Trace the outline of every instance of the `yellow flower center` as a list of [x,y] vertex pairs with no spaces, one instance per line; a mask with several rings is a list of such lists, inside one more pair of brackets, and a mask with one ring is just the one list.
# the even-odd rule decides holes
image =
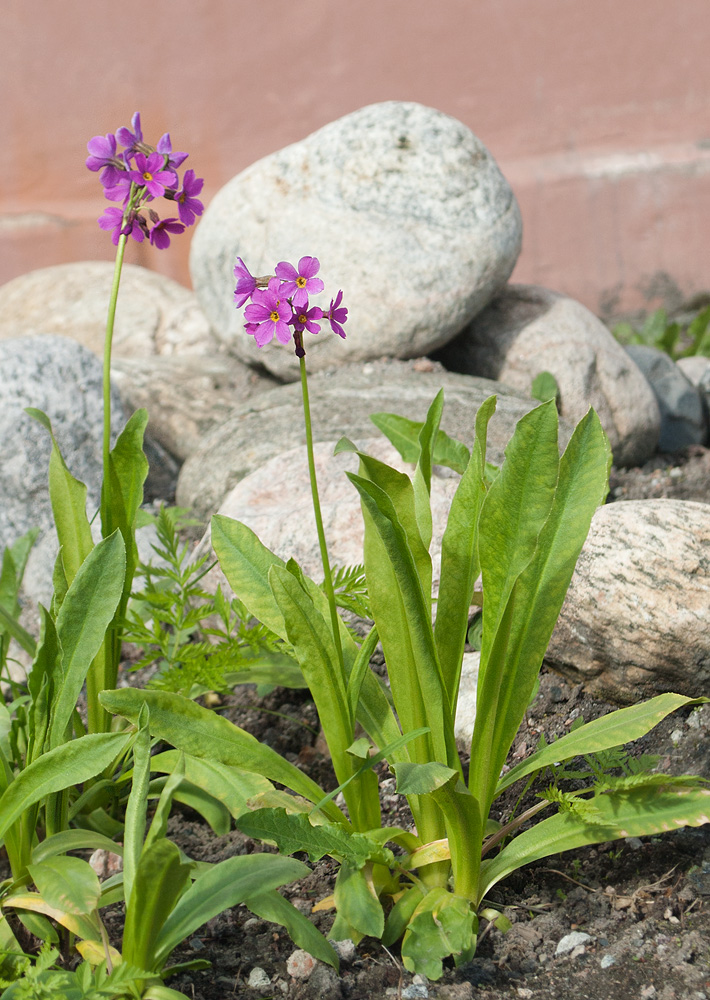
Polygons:
[[306,325],[307,321],[307,316],[304,314],[300,314],[298,318],[298,322],[303,325]]
[[274,310],[270,313],[270,319],[273,323],[277,323],[279,321],[280,317],[278,311]]
[[146,183],[152,181],[153,177],[152,173],[145,171],[142,175],[143,179]]
[[305,287],[307,283],[307,279],[303,276],[298,275],[300,276],[297,277],[295,284],[296,283],[299,288],[303,288]]

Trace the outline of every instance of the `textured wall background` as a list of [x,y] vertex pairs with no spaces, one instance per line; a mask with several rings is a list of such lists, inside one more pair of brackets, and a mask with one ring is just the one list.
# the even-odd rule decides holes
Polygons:
[[[671,306],[709,289],[706,228],[710,212],[710,5],[706,0],[476,0],[168,0],[110,2],[106,0],[4,0],[0,7],[0,179],[0,283],[34,268],[73,260],[111,258],[113,248],[94,222],[105,206],[96,175],[84,169],[87,138],[114,130],[140,109],[146,137],[171,132],[174,148],[190,150],[189,164],[205,179],[204,200],[250,162],[365,104],[388,99],[417,100],[461,119],[487,144],[517,194],[524,220],[524,246],[513,280],[536,282],[570,294],[606,316],[665,302]],[[188,239],[182,238],[165,253],[133,245],[128,258],[188,283]]]

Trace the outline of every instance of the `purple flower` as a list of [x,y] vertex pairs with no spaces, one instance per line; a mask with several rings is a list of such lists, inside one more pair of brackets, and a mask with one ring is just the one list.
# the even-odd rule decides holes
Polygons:
[[169,218],[157,222],[150,230],[150,244],[160,249],[167,248],[170,244],[170,238],[169,233],[178,234],[184,232],[185,227],[177,218]]
[[275,269],[275,274],[282,282],[280,291],[283,296],[291,299],[294,307],[299,308],[307,304],[309,295],[313,295],[322,291],[324,287],[322,280],[315,277],[320,267],[318,259],[314,257],[304,256],[299,260],[298,269],[288,262],[280,262]]
[[203,203],[194,196],[201,192],[204,182],[203,178],[196,178],[194,170],[188,169],[184,175],[182,188],[176,193],[174,199],[177,203],[180,220],[187,226],[193,225],[197,216],[201,215],[204,209]]
[[347,321],[348,309],[340,306],[343,294],[342,290],[338,290],[335,300],[331,300],[330,307],[327,313],[323,317],[328,320],[332,330],[342,338],[345,339],[346,335],[342,325]]
[[125,207],[130,196],[131,182],[129,175],[124,173],[113,187],[104,187],[104,196],[107,200],[114,201],[122,201]]
[[317,334],[320,330],[320,325],[315,321],[323,318],[323,312],[320,307],[314,306],[309,309],[307,301],[306,305],[299,308],[294,311],[290,322],[293,326],[295,330],[301,332],[305,329],[312,334]]
[[236,288],[234,294],[234,303],[237,308],[241,308],[251,297],[257,287],[256,280],[249,271],[241,258],[237,258],[237,264],[234,268],[234,275],[238,279]]
[[189,154],[184,152],[173,152],[169,133],[165,133],[158,142],[156,148],[157,151],[167,157],[167,167],[176,170],[182,164]]
[[248,322],[246,328],[248,333],[253,333],[258,347],[261,347],[270,342],[275,334],[281,344],[287,344],[291,338],[291,332],[288,323],[291,317],[292,311],[279,289],[280,281],[276,278],[272,278],[267,289],[254,291],[252,302],[246,307],[245,316]]
[[163,169],[164,157],[157,152],[153,152],[147,157],[142,153],[135,153],[135,169],[130,171],[128,175],[132,181],[144,188],[151,197],[160,197],[164,195],[166,187],[170,187],[174,184],[175,176],[173,171]]
[[130,213],[124,224],[124,210],[116,207],[110,207],[105,209],[102,215],[98,220],[99,227],[104,230],[113,230],[112,239],[113,244],[117,245],[121,234],[130,235],[139,243],[144,241],[144,233],[140,223],[140,218],[134,213]]
[[116,135],[110,133],[105,136],[95,136],[87,144],[87,148],[90,154],[86,161],[87,168],[92,171],[102,170],[100,180],[105,188],[110,188],[119,182],[126,169],[124,162],[117,155]]
[[122,127],[117,130],[116,137],[121,144],[126,148],[126,156],[129,157],[142,148],[143,142],[143,136],[140,118],[140,113],[136,112],[133,116],[131,122],[134,132],[132,132],[126,127]]

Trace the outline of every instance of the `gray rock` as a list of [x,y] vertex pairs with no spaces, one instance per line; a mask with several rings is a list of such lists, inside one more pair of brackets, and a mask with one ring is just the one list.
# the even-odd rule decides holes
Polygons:
[[584,945],[593,941],[592,936],[585,932],[573,931],[562,937],[557,945],[555,955],[562,955],[571,952],[580,945]]
[[561,414],[575,424],[593,406],[609,438],[616,463],[625,466],[641,464],[654,454],[659,432],[660,419],[654,395],[642,374],[600,320],[581,304],[570,298],[537,286],[509,285],[498,294],[461,334],[434,355],[449,369],[501,381],[526,394],[530,393],[533,380],[541,371],[550,371],[559,383]]
[[250,368],[221,351],[215,350],[214,354],[199,356],[191,355],[155,356],[144,358],[114,358],[112,365],[112,377],[128,411],[144,406],[149,412],[147,435],[181,461],[197,449],[205,435],[217,427],[233,412],[234,408],[253,396],[275,387],[278,383]]
[[654,347],[643,345],[627,345],[626,351],[646,377],[656,397],[661,417],[658,451],[673,453],[689,445],[706,443],[707,437],[707,427],[701,394],[684,373],[666,353]]
[[[48,432],[24,411],[24,407],[35,407],[45,412],[52,422],[54,433],[70,472],[88,486],[88,507],[93,514],[99,503],[102,472],[102,365],[92,353],[72,340],[53,335],[0,340],[0,369],[3,383],[0,404],[0,550],[36,525],[45,534],[53,525],[48,488],[48,465],[52,446]],[[115,436],[123,425],[124,415],[118,394],[113,392],[112,425]]]
[[302,140],[255,163],[219,190],[199,222],[191,247],[191,274],[198,299],[214,330],[234,354],[250,364],[262,364],[285,381],[298,379],[292,348],[273,343],[259,351],[243,328],[243,314],[233,308],[234,266],[239,255],[254,276],[270,273],[280,260],[296,263],[303,254],[319,258],[325,289],[332,296],[342,287],[349,312],[346,341],[324,330],[314,338],[306,334],[310,370],[322,370],[345,362],[389,356],[408,358],[423,355],[448,341],[483,307],[510,276],[521,247],[521,218],[515,198],[488,150],[466,126],[443,113],[414,103],[392,101],[365,107],[330,124]]
[[[114,273],[114,264],[110,262],[83,261],[40,269],[20,276],[0,287],[0,339],[40,334],[65,336],[77,341],[99,356],[103,356],[105,331],[110,294]],[[194,294],[170,279],[141,267],[124,263],[116,312],[112,351],[114,357],[148,357],[153,354],[167,355],[211,353],[216,348],[207,321],[201,312]]]
[[691,696],[707,694],[710,689],[710,617],[707,610],[710,585],[710,505],[689,501],[660,499],[607,504],[596,511],[545,658],[557,670],[585,684],[594,692],[615,702],[633,702],[668,690]]
[[[446,372],[432,362],[390,362],[351,365],[309,378],[309,393],[315,441],[336,440],[343,434],[353,439],[372,437],[374,427],[368,416],[377,411],[393,412],[415,420],[424,421],[428,407],[442,385],[446,394],[441,428],[471,446],[476,409],[491,393],[498,393],[498,407],[489,427],[488,460],[499,464],[516,422],[536,404],[501,384]],[[285,385],[252,397],[248,403],[238,408],[204,440],[183,465],[178,482],[177,503],[190,508],[205,524],[237,482],[278,454],[305,442],[300,385]],[[568,440],[569,426],[561,428],[561,439]]]

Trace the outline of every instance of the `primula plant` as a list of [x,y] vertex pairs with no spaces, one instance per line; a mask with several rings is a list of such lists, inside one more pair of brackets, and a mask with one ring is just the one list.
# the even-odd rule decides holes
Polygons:
[[[579,846],[709,822],[710,792],[701,779],[630,770],[616,778],[597,773],[572,795],[552,786],[534,806],[500,824],[489,818],[493,802],[513,783],[577,757],[599,754],[644,735],[674,709],[696,702],[668,693],[588,723],[535,753],[501,777],[503,766],[535,688],[541,664],[593,515],[606,496],[611,455],[608,441],[593,410],[581,421],[560,458],[556,402],[551,398],[519,420],[497,476],[486,462],[487,426],[497,404],[493,396],[478,409],[472,449],[439,430],[444,394],[439,392],[422,424],[384,413],[372,418],[415,469],[407,476],[342,440],[336,450],[356,451],[360,469],[348,477],[360,496],[365,532],[365,571],[373,625],[364,640],[357,641],[338,613],[318,499],[306,375],[304,331],[317,334],[323,320],[341,337],[346,316],[340,291],[324,311],[309,300],[322,291],[317,258],[303,256],[297,266],[281,261],[273,275],[255,278],[239,259],[235,305],[245,308],[246,329],[260,347],[269,342],[293,343],[300,364],[309,469],[324,576],[324,591],[292,559],[285,563],[242,523],[217,514],[212,521],[212,542],[225,576],[248,612],[292,648],[318,710],[338,784],[327,792],[294,766],[235,725],[176,693],[122,689],[101,695],[103,706],[137,724],[147,706],[149,732],[194,759],[243,769],[286,787],[288,793],[271,788],[250,798],[253,811],[241,814],[236,823],[245,834],[277,845],[283,853],[306,852],[312,861],[329,854],[341,863],[330,904],[337,910],[332,939],[378,937],[388,946],[400,940],[405,968],[436,980],[448,955],[462,963],[474,954],[480,916],[503,927],[504,919],[486,899],[497,882],[529,862]],[[475,723],[466,770],[453,733],[470,608],[482,607],[481,653]],[[433,464],[450,466],[461,474],[444,533],[438,599],[433,598],[431,484]],[[397,792],[406,797],[415,823],[411,829],[382,827],[376,765],[385,760],[396,776]],[[389,691],[369,665],[378,640],[382,643],[389,679]],[[533,822],[544,809],[553,814]]]

